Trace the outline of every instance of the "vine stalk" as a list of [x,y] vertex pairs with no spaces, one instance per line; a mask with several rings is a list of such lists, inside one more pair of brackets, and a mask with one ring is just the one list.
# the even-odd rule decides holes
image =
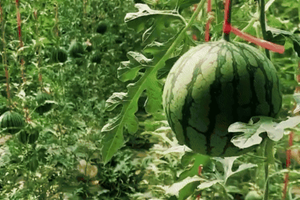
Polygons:
[[[264,9],[265,11],[265,1],[263,0],[258,1],[260,2],[260,21],[262,32],[263,38],[265,41],[267,36],[266,31],[266,26],[265,13]],[[270,59],[270,53],[268,49],[265,49],[266,56]]]
[[[268,200],[269,186],[268,175],[269,177],[269,168],[270,164],[274,163],[274,153],[273,155],[274,142],[268,138],[266,139],[265,152],[265,156],[267,159],[265,163],[265,181],[264,196],[264,200]],[[260,23],[262,31],[263,38],[265,41],[267,36],[266,32],[266,28],[265,11],[265,2],[264,0],[260,0],[259,2],[260,12]],[[270,59],[270,54],[269,50],[265,48],[265,52],[267,57]]]
[[11,104],[10,91],[9,74],[7,62],[6,48],[5,35],[5,24],[3,16],[3,12],[1,4],[0,5],[0,18],[1,22],[2,38],[3,48],[2,59],[2,63],[5,69],[6,84],[7,100],[7,105],[11,110]]
[[268,179],[269,175],[269,168],[270,164],[274,164],[275,163],[274,152],[273,154],[274,143],[275,142],[268,138],[267,138],[265,142],[265,147],[264,154],[266,159],[264,169],[265,167],[265,181],[264,196],[264,200],[268,200],[269,187],[269,183]]
[[229,35],[230,37],[231,27],[231,11],[232,5],[230,0],[226,0],[225,7],[224,19],[223,32],[223,36],[224,40],[228,41],[230,40]]
[[192,24],[196,17],[199,13],[202,8],[203,10],[204,3],[207,1],[205,0],[200,0],[200,2],[198,4],[197,8],[183,30],[182,30],[178,36],[174,41],[162,58],[158,61],[157,66],[157,67],[152,70],[151,73],[157,73],[158,70],[163,67],[165,62],[171,55],[174,51],[177,46],[178,46],[179,42],[181,42],[188,29]]
[[[18,34],[19,38],[20,48],[24,47],[23,46],[22,36],[21,29],[21,17],[19,9],[19,0],[16,0],[16,4],[17,18]],[[20,60],[21,66],[21,76],[24,84],[26,81],[24,70],[25,67],[24,66],[25,62],[24,61],[23,56],[21,56],[21,62]]]

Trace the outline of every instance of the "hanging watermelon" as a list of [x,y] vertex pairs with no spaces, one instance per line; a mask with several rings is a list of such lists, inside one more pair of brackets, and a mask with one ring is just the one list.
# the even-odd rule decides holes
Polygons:
[[66,62],[67,58],[68,58],[67,51],[65,49],[61,48],[57,48],[57,49],[54,53],[54,60],[57,62],[62,62],[62,63]]
[[32,132],[30,132],[26,130],[23,130],[19,132],[18,138],[21,143],[26,144],[33,144],[37,141],[39,136],[39,132],[36,130],[32,130]]
[[256,147],[251,147],[244,149],[240,149],[231,143],[231,139],[236,133],[227,132],[229,125],[235,122],[248,122],[252,116],[266,116],[275,117],[281,108],[282,97],[279,87],[279,81],[275,68],[269,59],[257,49],[247,44],[230,42],[223,40],[216,42],[208,42],[193,48],[188,51],[175,63],[168,76],[165,83],[163,95],[163,103],[167,118],[170,126],[174,132],[180,144],[184,144],[191,148],[194,152],[212,156],[236,156],[250,151]]
[[91,62],[94,62],[100,64],[102,59],[102,55],[100,51],[98,50],[97,50],[93,52],[91,56]]
[[23,128],[25,124],[25,120],[24,120],[23,116],[16,112],[12,111],[7,111],[1,115],[0,120],[0,128],[3,129],[7,129],[7,132],[11,134],[14,134],[18,132]]
[[100,34],[104,34],[107,30],[107,24],[104,22],[100,22],[97,27],[96,30],[96,32]]
[[36,100],[38,104],[38,108],[37,106],[36,111],[37,112],[41,115],[44,113],[45,113],[51,110],[52,106],[52,103],[46,102],[47,100],[51,100],[51,95],[50,95],[47,93],[43,92],[39,92],[36,97]]
[[73,41],[70,46],[69,48],[69,52],[70,56],[74,58],[78,58],[82,57],[82,56],[84,53],[84,48],[82,44],[78,42],[74,41]]

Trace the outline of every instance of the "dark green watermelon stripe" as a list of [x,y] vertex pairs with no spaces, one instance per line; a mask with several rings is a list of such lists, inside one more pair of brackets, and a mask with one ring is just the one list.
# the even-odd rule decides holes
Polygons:
[[[206,132],[205,131],[205,135],[209,135],[209,137],[206,137],[206,145],[207,143],[206,150],[207,154],[210,155],[213,147],[211,145],[211,138],[214,133],[215,133],[216,117],[221,111],[218,103],[218,99],[222,91],[220,91],[221,85],[222,85],[220,80],[222,76],[221,70],[220,66],[222,66],[220,62],[222,59],[218,59],[217,62],[219,67],[216,68],[215,73],[215,78],[212,84],[210,85],[209,90],[209,94],[211,98],[211,101],[209,107],[210,108],[208,116],[210,123],[208,124],[208,128]],[[221,47],[217,53],[219,54],[222,49]]]
[[[269,105],[269,109],[268,116],[273,116],[272,112],[274,108],[273,104],[271,103],[272,96],[272,92],[271,88],[273,87],[273,80],[269,79],[268,80],[268,76],[266,70],[263,66],[264,66],[264,63],[262,63],[267,61],[263,61],[263,62],[257,58],[257,57],[253,52],[249,51],[248,52],[249,54],[253,54],[252,55],[255,59],[258,65],[257,68],[261,70],[264,76],[265,80],[265,85],[260,87],[264,87],[265,91],[265,97],[264,101],[267,102],[271,102],[268,105]],[[261,92],[258,87],[256,90],[255,88],[255,94],[259,93],[257,92]],[[256,116],[256,113],[255,114]]]
[[[180,122],[183,126],[181,127],[185,127],[183,130],[183,132],[185,140],[185,144],[189,145],[187,146],[191,145],[189,138],[187,134],[187,127],[191,127],[192,128],[200,134],[204,134],[202,132],[195,127],[192,126],[189,122],[191,114],[191,112],[190,108],[191,108],[193,103],[195,103],[194,99],[192,97],[192,88],[195,87],[195,83],[199,74],[201,73],[201,66],[204,60],[204,58],[201,63],[201,61],[197,64],[194,66],[193,77],[191,81],[187,86],[187,89],[188,93],[186,97],[184,106],[182,110],[182,120],[179,120]],[[208,50],[207,54],[210,54],[211,49],[212,49],[214,48],[213,44],[210,49],[210,50]],[[206,145],[209,145],[209,143],[206,143]],[[207,56],[203,55],[205,59],[205,57]]]
[[190,107],[191,109],[193,102],[194,104],[194,100],[192,97],[192,88],[194,87],[194,83],[196,82],[198,72],[200,68],[195,68],[193,72],[194,74],[194,75],[191,81],[187,86],[188,94],[187,94],[185,99],[185,103],[182,109],[182,118],[183,119],[179,120],[182,125],[182,127],[186,127],[183,130],[185,141],[186,144],[191,145],[190,142],[189,138],[187,134],[187,127],[191,127],[199,132],[196,127],[192,127],[189,123],[191,112]]
[[[170,71],[168,79],[170,80],[168,84],[172,86],[176,85],[175,84],[178,80],[179,75],[182,73],[184,73],[182,68],[177,69],[176,66],[179,66],[185,66],[189,61],[189,57],[181,57],[176,63],[176,65],[175,67],[174,65],[172,69],[176,69],[176,70],[174,71]],[[168,102],[170,102],[173,98],[172,88],[168,88],[167,91],[166,97]],[[193,53],[198,51],[205,47],[197,48],[195,46],[193,52],[190,52],[190,55],[193,55]]]
[[[239,118],[237,106],[238,107],[240,106],[239,103],[238,85],[240,84],[240,75],[237,66],[237,62],[234,56],[234,50],[229,48],[232,58],[233,78],[232,82],[233,94],[232,93],[233,102],[231,108],[232,113],[232,117],[233,119],[237,119]],[[228,148],[230,147],[231,143],[232,134],[227,133],[226,137],[222,139],[224,140],[226,139],[225,145],[224,148],[221,149],[222,151],[221,155],[224,155]],[[218,66],[222,66],[224,65],[220,65]],[[223,91],[226,92],[228,91]],[[226,49],[226,46],[225,47]],[[225,61],[226,63],[226,60]]]

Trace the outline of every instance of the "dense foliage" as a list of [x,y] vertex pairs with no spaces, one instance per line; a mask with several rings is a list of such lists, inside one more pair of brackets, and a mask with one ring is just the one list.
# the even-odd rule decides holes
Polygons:
[[[84,0],[64,1],[60,0],[40,1],[17,1],[1,0],[1,5],[0,78],[0,199],[183,199],[213,199],[242,199],[261,198],[265,189],[264,170],[264,146],[260,145],[255,150],[239,157],[223,158],[216,157],[210,158],[193,152],[187,147],[179,144],[167,121],[162,105],[162,93],[166,78],[174,63],[192,47],[204,43],[206,21],[211,21],[210,40],[215,41],[221,40],[224,17],[223,1],[219,0],[212,1],[213,12],[207,14],[205,1],[191,0]],[[293,108],[298,106],[299,98],[294,92],[298,85],[295,74],[298,69],[300,50],[300,10],[298,1],[269,0],[266,5],[267,30],[265,39],[285,46],[285,54],[271,53],[271,60],[276,69],[281,84],[283,96],[282,108],[276,121],[268,118],[262,118],[255,127],[242,124],[239,128],[248,127],[250,132],[255,131],[267,124],[267,130],[273,131],[272,127],[280,126],[280,122],[294,115]],[[259,3],[254,0],[234,0],[231,15],[233,25],[243,31],[259,38],[263,37],[259,20]],[[287,171],[285,164],[288,145],[288,135],[278,139],[274,146],[275,160],[268,160],[271,164],[269,174],[269,198],[276,200],[281,198],[284,181],[283,176]],[[294,131],[294,144],[291,148],[292,164],[289,168],[290,176],[288,199],[296,199],[299,186],[299,127],[289,122],[282,126]],[[230,41],[247,43],[231,33]],[[264,49],[253,45],[257,50],[264,54]],[[10,85],[8,89],[6,76]]]

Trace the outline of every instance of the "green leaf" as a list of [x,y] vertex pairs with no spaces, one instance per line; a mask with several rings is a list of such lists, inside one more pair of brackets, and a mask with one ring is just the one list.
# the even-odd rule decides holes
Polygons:
[[201,183],[197,188],[201,190],[212,187],[214,185],[218,183],[221,183],[223,181],[221,180],[211,180],[213,181],[209,181]]
[[[188,177],[184,179],[179,182],[174,183],[173,185],[169,187],[166,191],[167,194],[174,195],[178,197],[179,197],[179,192],[180,194],[181,190],[188,186],[190,184],[192,184],[196,182],[196,184],[200,184],[198,183],[202,180],[204,180],[198,176],[194,176],[192,177]],[[190,191],[186,193],[189,194],[191,194],[191,191]],[[181,194],[181,196],[185,196],[187,195]],[[185,199],[183,198],[177,198],[180,199]]]
[[127,94],[123,92],[119,92],[117,93],[112,93],[114,94],[110,97],[109,98],[106,102],[105,106],[105,110],[110,111],[114,110],[118,105],[122,104],[123,98],[124,100]]
[[146,92],[146,93],[148,97],[146,101],[145,108],[147,113],[154,113],[163,108],[162,107],[161,103],[162,101],[162,84],[158,82],[156,78],[150,79],[150,78],[146,81],[148,82],[147,85],[151,87],[147,87]]
[[180,9],[181,10],[185,8],[189,7],[195,4],[199,3],[199,0],[178,0],[178,4]]
[[[123,132],[123,131],[124,130],[120,129],[115,132],[110,131],[111,132],[107,132],[103,140],[103,147],[102,152],[103,162],[106,163],[111,159],[117,150],[121,148],[124,143]],[[112,130],[114,131],[114,129]]]
[[[300,124],[300,116],[298,115],[299,116],[288,117],[288,119],[279,123],[275,126],[275,129],[280,130],[282,132],[286,129],[291,129],[295,127],[299,124]],[[278,140],[274,140],[273,138],[268,135],[270,138],[271,139],[275,141],[279,141]]]
[[[283,137],[284,131],[284,130],[289,128],[293,128],[299,124],[300,122],[300,116],[289,117],[288,119],[279,123],[274,122],[272,117],[259,116],[261,117],[254,117],[251,118],[249,123],[248,124],[240,122],[237,122],[230,125],[228,129],[229,132],[243,132],[243,134],[237,135],[232,138],[231,141],[234,145],[242,149],[247,148],[251,146],[256,145],[261,143],[262,139],[259,135],[260,133],[267,132],[268,137],[272,140],[274,141],[278,141]],[[259,118],[259,121],[255,123],[252,121],[256,121]]]
[[103,144],[103,151],[102,149],[104,163],[108,162],[116,151],[121,147],[124,142],[123,133],[123,128],[127,128],[129,133],[135,133],[138,128],[138,120],[135,114],[138,109],[138,100],[143,91],[151,87],[147,81],[152,79],[156,79],[154,75],[150,76],[149,74],[153,68],[148,68],[143,76],[136,83],[132,83],[127,86],[129,92],[125,93],[119,94],[114,93],[113,97],[108,99],[110,106],[109,104],[108,108],[114,108],[122,103],[123,107],[121,113],[116,117],[111,120],[103,127],[101,131],[105,134],[105,138]]
[[[116,96],[109,99],[107,108],[113,109],[122,103],[122,109],[118,116],[112,120],[109,121],[101,130],[104,135],[103,148],[102,147],[103,162],[105,163],[109,161],[117,150],[121,147],[124,141],[123,134],[123,129],[126,127],[129,133],[133,133],[137,131],[138,127],[138,121],[135,115],[138,109],[138,101],[141,95],[145,91],[148,96],[147,104],[146,102],[148,112],[155,112],[161,105],[160,98],[162,93],[160,84],[157,79],[157,74],[158,70],[164,67],[167,60],[171,57],[173,53],[182,41],[183,40],[187,30],[191,25],[196,16],[204,5],[204,1],[202,1],[196,11],[192,16],[189,23],[186,26],[179,34],[163,56],[158,58],[154,58],[151,62],[142,55],[137,53],[129,54],[129,64],[128,62],[121,66],[119,74],[124,80],[129,80],[136,77],[138,70],[133,64],[144,66],[145,72],[141,73],[140,79],[134,83],[131,83],[127,86],[128,90],[126,94],[122,94],[120,98]],[[146,4],[136,4],[136,6],[140,11],[136,13],[128,13],[125,18],[125,22],[127,22],[129,26],[134,28],[138,31],[145,29],[148,20],[154,18],[152,26],[144,32],[144,36],[147,40],[148,43],[154,40],[160,33],[163,27],[173,20],[182,20],[186,24],[184,19],[176,12],[168,11],[158,11],[150,9]]]
[[297,53],[299,58],[300,56],[300,35],[288,31],[282,30],[275,28],[271,27],[267,26],[269,27],[266,27],[267,33],[269,36],[269,40],[275,43],[283,45],[286,39],[284,38],[286,37],[290,38],[293,41],[294,49]]
[[134,80],[136,77],[140,69],[147,67],[150,67],[151,65],[152,60],[147,58],[142,54],[137,52],[132,52],[132,51],[127,53],[127,58],[128,56],[129,61],[127,61],[121,62],[121,65],[118,69],[118,77],[121,81],[125,82],[130,80]]
[[260,128],[262,127],[261,126],[262,122],[268,123],[272,123],[272,118],[268,117],[263,117],[259,122],[255,123],[253,122],[253,118],[251,118],[249,123],[247,124],[248,123],[237,122],[232,124],[228,127],[228,131],[231,132],[243,132],[243,134],[237,135],[232,138],[231,141],[234,145],[242,149],[247,148],[251,146],[259,144],[262,142],[262,138],[258,135],[261,133],[266,131],[265,130]]
[[224,174],[222,178],[224,184],[226,184],[227,179],[233,175],[237,174],[238,173],[247,169],[253,168],[254,167],[258,167],[256,166],[258,165],[249,163],[243,164],[241,164],[237,170],[233,171],[232,170],[233,165],[234,161],[239,157],[228,157],[224,158],[217,157],[213,158],[213,159],[221,163],[223,167]]
[[159,37],[163,29],[171,23],[172,21],[177,20],[183,21],[182,17],[176,12],[178,11],[168,11],[152,10],[148,5],[144,4],[136,4],[135,7],[138,8],[138,12],[134,13],[127,13],[125,17],[125,21],[128,25],[129,27],[133,28],[138,32],[140,32],[145,29],[147,23],[149,23],[149,20],[153,20],[151,27],[146,30],[143,35],[143,42],[148,43],[149,43],[155,40],[154,39]]
[[297,53],[299,58],[300,56],[300,35],[295,35],[291,36],[292,41],[293,40],[294,49]]
[[183,166],[187,166],[190,165],[191,162],[193,162],[193,166],[187,170],[186,170],[180,174],[179,179],[180,180],[182,180],[188,177],[191,177],[198,174],[198,170],[200,165],[204,166],[210,161],[210,157],[200,154],[196,154],[192,152],[188,152],[182,157],[181,162]]
[[300,93],[295,93],[293,94],[294,100],[295,100],[297,104],[296,107],[293,112],[294,114],[299,112],[300,110]]
[[178,57],[174,57],[167,60],[164,67],[159,70],[158,69],[157,78],[160,79],[165,78],[168,74],[171,69],[175,63],[179,58],[181,56],[176,56]]

